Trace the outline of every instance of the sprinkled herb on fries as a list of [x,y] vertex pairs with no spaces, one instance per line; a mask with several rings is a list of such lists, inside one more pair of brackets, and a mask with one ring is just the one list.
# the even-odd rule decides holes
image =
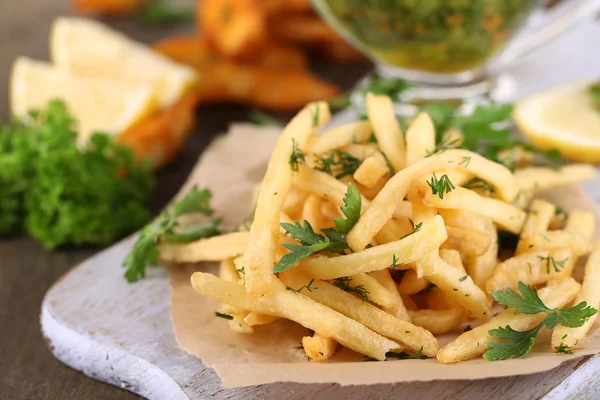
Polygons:
[[[405,134],[394,114],[391,100],[384,95],[366,94],[367,119],[330,129],[321,129],[331,119],[327,102],[310,103],[284,128],[273,152],[257,198],[250,229],[202,239],[190,236],[187,244],[172,235],[179,202],[144,231],[127,263],[133,277],[143,276],[145,260],[156,258],[179,263],[221,261],[219,277],[198,271],[191,278],[193,289],[224,304],[214,315],[226,319],[233,332],[252,333],[254,325],[271,323],[280,318],[292,320],[315,332],[301,340],[306,356],[318,361],[333,357],[340,344],[365,356],[367,360],[436,358],[443,363],[452,363],[480,356],[490,361],[525,356],[531,351],[541,327],[552,330],[552,350],[569,355],[585,344],[584,338],[594,322],[600,302],[600,245],[594,245],[594,215],[581,210],[565,210],[536,197],[536,190],[576,183],[596,175],[589,165],[561,166],[550,152],[539,152],[527,144],[509,139],[507,133],[488,126],[507,117],[506,107],[480,108],[471,116],[444,115],[445,110],[432,108],[410,121]],[[591,252],[582,285],[571,277],[577,260]],[[455,332],[456,338],[440,349],[435,335]],[[493,300],[507,309],[492,316]],[[507,235],[512,235],[512,246],[505,246]],[[188,210],[201,212],[208,207],[192,207]],[[146,241],[147,250],[139,250]]]

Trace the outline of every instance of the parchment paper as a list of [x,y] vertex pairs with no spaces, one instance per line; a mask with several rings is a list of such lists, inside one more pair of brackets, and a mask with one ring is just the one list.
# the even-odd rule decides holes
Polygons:
[[[224,387],[249,386],[281,381],[308,383],[337,383],[343,385],[372,384],[453,379],[478,379],[535,373],[549,370],[568,360],[600,352],[600,330],[597,325],[575,351],[574,355],[555,354],[551,351],[549,332],[542,331],[533,350],[526,358],[489,362],[480,357],[455,364],[444,365],[434,359],[420,360],[402,360],[379,362],[363,362],[363,356],[346,349],[341,350],[328,362],[307,361],[302,349],[296,349],[302,337],[308,334],[308,330],[293,322],[283,320],[267,325],[255,327],[255,334],[249,335],[231,332],[224,320],[214,316],[218,303],[197,293],[192,289],[189,278],[194,271],[201,270],[217,274],[217,265],[208,263],[200,266],[182,266],[168,268],[172,278],[172,296],[171,311],[175,334],[180,347],[201,359],[205,365],[214,368],[221,378]],[[262,178],[271,152],[279,132],[273,129],[258,128],[250,125],[234,125],[227,135],[216,140],[205,153],[191,175],[182,192],[194,184],[210,187],[214,194],[213,205],[228,226],[235,227],[249,215],[252,189]],[[581,209],[594,211],[596,224],[600,230],[600,212],[579,186],[574,186],[544,193],[540,196],[559,204],[566,210]],[[437,336],[441,347],[460,333]],[[577,279],[582,275],[582,260],[574,274]]]

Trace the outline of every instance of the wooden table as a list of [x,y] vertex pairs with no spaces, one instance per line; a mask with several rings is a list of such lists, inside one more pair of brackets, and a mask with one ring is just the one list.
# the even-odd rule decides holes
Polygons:
[[[139,396],[91,379],[63,365],[52,356],[42,338],[39,325],[40,305],[44,294],[51,284],[72,267],[102,249],[99,248],[65,249],[49,252],[31,238],[0,239],[0,399],[133,399]],[[2,41],[2,52],[0,56],[0,119],[6,122],[8,115],[8,87],[10,68],[15,57],[25,55],[44,60],[48,58],[48,35],[52,19],[57,16],[67,14],[68,0],[2,0],[0,4],[0,37]],[[248,109],[242,107],[222,105],[200,108],[197,113],[199,124],[179,158],[160,173],[152,205],[153,212],[158,212],[182,184],[199,155],[215,134],[225,131],[230,122],[247,120]],[[371,68],[367,63],[346,65],[340,70],[334,63],[315,65],[315,71],[348,89]],[[108,23],[141,41],[148,43],[177,31],[193,29],[192,26],[170,28],[149,28],[136,21],[128,20],[115,20]]]

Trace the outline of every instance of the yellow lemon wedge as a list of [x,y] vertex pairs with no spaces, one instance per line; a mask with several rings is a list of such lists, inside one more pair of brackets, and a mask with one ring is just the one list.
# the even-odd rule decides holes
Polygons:
[[195,84],[197,76],[194,70],[186,66],[178,64],[159,54],[142,44],[138,43],[100,23],[88,19],[61,17],[54,21],[50,37],[50,52],[52,62],[57,66],[70,72],[75,75],[88,76],[98,76],[121,80],[128,82],[150,84],[154,88],[160,107],[165,108],[171,106],[177,102],[187,90]]
[[517,103],[514,109],[513,117],[517,125],[533,144],[543,149],[557,149],[565,158],[585,162],[600,163],[600,111],[597,107],[591,94],[588,89],[593,82],[575,82],[555,87],[535,94]]
[[85,141],[96,131],[117,134],[125,130],[138,121],[155,111],[158,105],[151,86],[112,80],[104,78],[74,76],[45,62],[33,60],[22,56],[16,60],[12,68],[10,103],[13,114],[20,116],[27,115],[28,110],[44,108],[50,100],[57,99],[63,100],[78,122],[77,128],[80,140]]

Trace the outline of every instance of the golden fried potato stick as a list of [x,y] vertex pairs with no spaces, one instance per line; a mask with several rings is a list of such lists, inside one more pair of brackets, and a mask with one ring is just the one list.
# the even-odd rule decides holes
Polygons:
[[311,359],[314,359],[318,361],[325,361],[333,356],[338,347],[338,343],[331,338],[322,336],[315,332],[312,336],[307,336],[303,337],[301,342],[306,355]]
[[427,279],[443,291],[451,300],[456,302],[468,311],[474,318],[485,319],[489,318],[489,309],[486,295],[473,281],[471,277],[466,274],[464,268],[450,264],[434,254],[418,262],[432,262],[437,264],[437,273],[426,275]]
[[195,124],[195,114],[196,100],[194,95],[186,95],[169,108],[160,110],[136,123],[120,134],[116,139],[121,143],[131,148],[138,160],[150,159],[152,167],[155,171],[169,162],[179,153]]
[[459,304],[447,295],[444,291],[437,287],[431,286],[427,291],[425,295],[425,300],[427,309],[436,310],[446,310],[454,308],[461,308]]
[[596,168],[589,164],[573,164],[560,167],[558,170],[547,167],[530,167],[517,170],[514,174],[516,184],[523,190],[538,190],[574,184],[593,179],[597,174]]
[[[542,313],[538,314],[518,314],[512,309],[507,309],[487,322],[469,331],[462,334],[457,338],[442,348],[437,355],[437,359],[443,363],[453,363],[465,360],[481,355],[489,349],[488,341],[496,340],[487,333],[491,330],[508,325],[516,331],[524,331],[538,324],[541,320],[545,318],[546,314]],[[572,300],[577,294],[581,287],[573,278],[568,278],[553,285],[545,287],[537,291],[543,303],[550,308],[558,308],[562,307]]]
[[[600,288],[598,287],[600,283],[600,247],[597,243],[596,247],[589,257],[585,267],[585,272],[582,285],[582,289],[575,299],[573,304],[578,304],[582,302],[586,302],[590,306],[596,309],[600,309]],[[581,327],[575,328],[569,328],[559,324],[554,329],[551,342],[554,350],[561,345],[565,345],[571,347],[575,347],[588,333],[594,324],[598,316],[597,312],[585,322]]]
[[243,253],[248,243],[248,232],[235,232],[206,239],[202,239],[188,243],[176,243],[162,242],[157,245],[161,260],[179,263],[187,263],[211,261],[219,261],[228,258],[235,257]]
[[[422,353],[430,357],[437,353],[438,347],[437,339],[430,333],[423,329],[383,311],[369,303],[358,298],[324,281],[315,279],[311,287],[319,288],[309,291],[305,289],[301,292],[316,301],[341,313],[363,324],[377,333],[401,343],[414,351],[423,347]],[[309,275],[297,270],[288,270],[282,274],[282,278],[286,285],[293,288],[304,287],[310,283],[311,279]]]
[[430,285],[429,281],[423,277],[419,278],[415,270],[410,269],[410,270],[405,271],[401,281],[398,287],[398,291],[402,294],[408,295],[412,295],[416,294],[425,289]]
[[[230,329],[233,332],[248,334],[255,333],[250,323],[245,322],[249,312],[243,309],[227,304],[222,304],[219,308],[219,312],[225,314],[229,315],[234,318],[227,321]],[[240,278],[238,272],[232,259],[228,258],[220,262],[219,269],[219,277],[225,281],[240,284]]]
[[568,246],[572,248],[576,257],[586,254],[591,251],[592,243],[589,239],[578,233],[574,233],[563,230],[556,230],[554,231],[550,231],[537,233],[532,236],[524,237],[519,241],[520,249],[519,253],[543,250],[548,250]]
[[439,254],[440,258],[449,264],[453,266],[461,269],[461,270],[466,272],[463,263],[461,255],[459,251],[451,249],[440,249]]
[[321,213],[321,207],[323,201],[321,197],[314,195],[310,195],[307,199],[303,206],[302,213],[302,220],[308,221],[315,231],[316,232],[320,232],[321,229],[325,227],[324,224],[324,219]]
[[574,210],[569,213],[565,227],[565,231],[572,233],[576,233],[580,235],[589,240],[591,240],[595,230],[595,218],[593,213],[586,211],[578,210]]
[[375,95],[371,93],[367,93],[366,98],[366,105],[367,115],[372,125],[374,133],[381,151],[387,158],[395,171],[399,171],[405,167],[406,163],[406,152],[403,134],[395,115],[392,101],[388,96],[382,95]]
[[[195,36],[176,36],[160,40],[152,45],[152,49],[178,62],[186,64],[199,69],[221,62],[224,58],[209,43],[204,37],[193,35]],[[299,50],[291,46],[284,44],[270,41],[265,44],[264,49],[253,53],[252,58],[241,60],[239,64],[265,67],[269,68],[296,69],[302,69],[306,68],[308,61],[306,56]]]
[[309,141],[306,149],[313,153],[323,153],[348,146],[355,143],[367,142],[371,136],[372,130],[371,123],[368,121],[356,121],[328,129],[321,133],[313,135]]
[[468,314],[463,308],[449,308],[451,309],[435,310],[428,309],[414,310],[409,310],[409,313],[412,323],[425,329],[435,335],[451,332],[457,329],[461,323],[467,319]]
[[222,60],[221,62],[202,68],[198,70],[198,82],[196,91],[197,99],[200,104],[227,102],[239,103],[254,107],[282,111],[293,111],[310,102],[330,99],[340,94],[340,89],[336,86],[326,82],[305,70],[292,70],[249,65],[245,65],[232,61]]
[[570,275],[570,271],[569,264],[574,262],[572,249],[566,247],[550,250],[537,250],[530,252],[521,254],[506,260],[498,265],[491,276],[485,284],[485,288],[488,293],[509,288],[516,290],[518,286],[519,281],[532,286],[547,282],[553,279],[561,279]]
[[309,104],[294,117],[284,129],[273,151],[262,185],[252,224],[248,238],[248,244],[244,252],[245,276],[245,284],[247,292],[254,298],[265,296],[274,291],[272,282],[277,281],[272,272],[279,243],[279,219],[295,172],[289,164],[290,157],[295,148],[304,148],[309,137],[317,129],[329,121],[331,116],[327,103],[323,102]]
[[502,200],[511,201],[515,198],[519,190],[514,182],[511,172],[506,167],[495,163],[475,153],[465,150],[449,150],[429,157],[396,173],[387,183],[363,214],[357,223],[347,236],[349,246],[355,251],[360,251],[366,247],[381,228],[392,216],[399,202],[404,199],[415,177],[438,170],[453,167],[465,170],[474,174],[494,186],[495,191]]
[[331,279],[353,275],[363,272],[371,272],[385,269],[392,265],[394,255],[396,259],[396,265],[408,264],[420,259],[427,254],[436,249],[446,240],[447,236],[442,218],[437,215],[429,222],[423,224],[421,229],[417,232],[397,241],[373,247],[360,252],[331,258],[318,256],[304,260],[299,264],[300,268],[308,272],[317,279]]
[[428,186],[427,182],[419,182],[417,186],[424,203],[432,207],[455,209],[470,211],[482,217],[491,219],[500,226],[511,233],[519,234],[526,218],[526,212],[517,207],[503,201],[482,196],[473,191],[461,187],[457,187],[448,193],[444,194],[443,199],[437,194],[433,194],[432,189]]
[[411,321],[407,311],[399,292],[394,281],[391,276],[389,271],[385,269],[371,272],[368,274],[373,277],[383,286],[384,286],[393,297],[393,304],[390,306],[382,306],[382,309],[388,313],[395,316],[400,319],[407,321]]
[[197,20],[199,29],[206,37],[209,42],[222,54],[228,57],[241,57],[250,56],[254,52],[261,49],[267,40],[266,16],[259,0],[197,0]]
[[448,225],[446,227],[448,234],[448,239],[442,244],[441,248],[446,249],[455,250],[468,255],[477,256],[484,255],[489,249],[492,243],[492,240],[487,232],[475,231]]
[[247,313],[249,314],[243,319],[249,326],[264,325],[277,321],[279,317],[263,314],[258,312],[252,312]]
[[85,14],[110,15],[119,16],[128,15],[137,12],[142,6],[148,2],[148,0],[74,0],[71,5],[73,12]]
[[373,156],[366,157],[364,160],[355,172],[353,178],[359,183],[369,188],[373,187],[389,172],[385,161],[381,160],[377,157]]
[[541,199],[534,199],[531,203],[527,215],[527,217],[524,224],[516,250],[516,254],[521,254],[525,252],[530,251],[529,244],[525,244],[523,239],[528,238],[539,233],[543,234],[547,232],[551,221],[555,214],[556,206],[553,204]]
[[391,350],[400,349],[400,345],[372,331],[360,323],[341,314],[322,304],[318,303],[303,295],[292,290],[274,290],[272,296],[257,300],[250,297],[243,287],[234,283],[227,282],[207,273],[197,272],[191,276],[192,286],[196,292],[214,299],[231,305],[249,310],[292,320],[318,333],[323,336],[332,338],[342,345],[362,354],[381,360],[385,360],[385,353]]
[[487,251],[483,254],[478,256],[468,255],[465,262],[467,271],[477,286],[485,290],[485,284],[493,274],[498,263],[498,255],[499,247],[497,230],[494,223],[488,219],[485,222],[486,230],[491,238],[491,242]]
[[407,165],[412,165],[432,154],[435,152],[436,142],[435,128],[431,119],[427,113],[421,111],[411,123],[406,132],[406,161]]
[[[362,285],[368,293],[369,300],[378,305],[389,308],[393,307],[397,304],[397,300],[392,291],[381,283],[374,277],[365,273],[360,273],[349,277],[351,278],[352,286],[355,287]],[[397,291],[394,286],[394,291]]]

